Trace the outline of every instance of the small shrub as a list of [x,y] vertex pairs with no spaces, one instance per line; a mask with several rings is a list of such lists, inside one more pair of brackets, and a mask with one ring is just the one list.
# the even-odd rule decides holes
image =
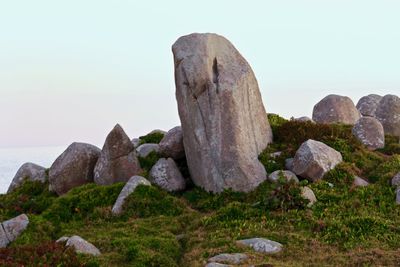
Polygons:
[[140,145],[142,144],[149,143],[153,143],[157,144],[161,141],[164,136],[164,134],[159,132],[153,132],[155,133],[150,133],[144,136],[140,136],[139,138],[140,140]]

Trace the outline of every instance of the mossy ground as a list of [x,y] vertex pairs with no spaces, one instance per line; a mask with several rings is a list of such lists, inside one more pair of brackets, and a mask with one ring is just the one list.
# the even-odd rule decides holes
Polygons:
[[[178,194],[169,194],[156,187],[139,186],[129,198],[125,206],[125,213],[117,217],[111,215],[111,208],[123,185],[99,186],[92,184],[81,186],[58,198],[47,191],[47,185],[28,182],[14,193],[0,196],[0,219],[4,220],[24,212],[28,213],[30,220],[29,228],[7,249],[0,249],[0,264],[20,266],[54,265],[65,266],[204,266],[208,258],[219,253],[244,252],[250,256],[246,264],[266,266],[400,266],[400,207],[395,204],[395,193],[388,180],[400,169],[400,156],[397,149],[398,139],[388,135],[386,147],[378,152],[368,151],[351,136],[351,127],[340,125],[318,125],[310,123],[287,121],[278,117],[269,117],[277,140],[259,158],[269,172],[284,168],[284,159],[293,155],[301,143],[310,138],[322,141],[340,151],[344,157],[344,162],[326,175],[322,181],[315,183],[302,182],[298,185],[281,181],[277,184],[263,183],[254,191],[248,194],[226,191],[220,194],[211,194],[195,187]],[[52,242],[64,235],[79,235],[97,246],[103,254],[97,258],[81,255],[74,257],[70,250],[62,250]],[[284,244],[284,251],[273,255],[263,255],[235,244],[235,240],[257,236],[271,239]],[[306,184],[313,190],[318,200],[311,208],[307,208],[307,202],[300,197],[300,186]],[[369,179],[372,185],[356,188],[351,186],[354,174]],[[149,169],[158,156],[153,154],[150,159],[142,159],[145,169]],[[279,158],[271,158],[269,154],[276,151],[284,151]],[[39,260],[31,261],[28,255],[38,255]],[[47,249],[53,256],[43,252]]]

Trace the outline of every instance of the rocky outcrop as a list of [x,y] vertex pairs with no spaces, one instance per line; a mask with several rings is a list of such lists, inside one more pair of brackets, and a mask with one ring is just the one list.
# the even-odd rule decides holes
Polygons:
[[382,98],[382,96],[374,94],[370,94],[361,98],[358,102],[356,106],[359,111],[363,116],[367,116],[374,117],[375,115],[376,110]]
[[400,136],[400,97],[393,95],[385,95],[379,103],[378,107],[375,114],[376,118],[380,121],[383,126],[385,133],[396,136]]
[[151,183],[143,177],[139,176],[134,176],[129,179],[129,180],[125,185],[119,195],[112,209],[112,213],[116,215],[122,214],[123,210],[123,206],[125,202],[125,199],[132,193],[133,193],[138,185],[146,185],[150,187]]
[[29,223],[29,220],[27,216],[28,215],[22,214],[21,215],[3,222],[0,225],[0,248],[4,248],[5,247],[10,243],[17,239],[17,238],[27,227]]
[[168,131],[164,136],[164,138],[160,141],[159,146],[160,150],[159,151],[161,155],[165,157],[169,157],[175,159],[180,159],[184,157],[185,157],[185,152],[183,142],[183,137],[182,128],[179,126],[177,126]]
[[10,193],[17,188],[22,185],[25,180],[34,181],[38,181],[43,183],[46,182],[47,177],[46,176],[46,169],[43,167],[33,163],[24,163],[18,170],[11,183],[6,193]]
[[301,188],[301,196],[305,199],[309,201],[308,205],[306,206],[311,207],[317,201],[316,197],[314,193],[311,188],[305,186]]
[[293,181],[291,182],[298,183],[299,183],[299,181],[297,177],[293,172],[286,170],[278,170],[273,172],[268,176],[268,180],[275,183],[278,182],[279,178],[281,177],[288,182]]
[[49,190],[55,192],[59,195],[64,194],[73,188],[88,183],[93,182],[93,171],[97,161],[101,153],[100,149],[92,145],[83,143],[73,143],[57,158],[50,168],[49,173]]
[[157,162],[151,169],[149,174],[149,178],[152,183],[157,185],[163,189],[169,192],[173,192],[180,191],[184,190],[186,186],[186,182],[173,159],[169,158],[168,159],[162,158],[157,161]]
[[253,238],[249,239],[241,240],[237,241],[237,244],[251,247],[254,251],[268,254],[272,253],[276,253],[281,251],[283,246],[279,243],[274,241],[262,238]]
[[222,254],[217,255],[208,259],[208,262],[210,262],[232,264],[240,264],[247,260],[248,258],[249,257],[245,254],[241,253],[229,253],[231,254],[226,253],[222,253]]
[[141,145],[136,149],[136,150],[139,157],[145,158],[146,157],[152,152],[154,152],[158,153],[160,148],[159,145],[159,144],[146,143]]
[[385,136],[384,129],[381,123],[376,119],[372,117],[361,117],[354,126],[352,130],[353,135],[363,144],[370,150],[374,150],[385,147]]
[[342,162],[342,158],[341,154],[337,151],[321,142],[309,139],[309,140],[303,143],[297,151],[293,160],[293,167],[292,171],[296,174],[300,176],[308,179],[314,181],[321,179],[328,171],[332,169],[338,164]]
[[92,244],[80,237],[81,236],[73,235],[75,236],[67,237],[62,237],[55,242],[66,242],[65,246],[74,248],[75,252],[77,253],[86,254],[90,255],[97,256],[101,254],[98,248],[97,248]]
[[332,123],[355,124],[361,116],[360,112],[358,111],[353,102],[349,97],[330,94],[324,98],[314,106],[312,118],[315,122],[320,123],[325,123],[329,124]]
[[179,38],[172,47],[175,66],[176,95],[182,127],[184,144],[189,170],[194,183],[208,191],[220,192],[227,188],[231,188],[235,191],[251,191],[267,178],[264,167],[258,160],[258,156],[272,140],[272,133],[263,104],[255,76],[250,66],[230,42],[223,37],[215,34],[192,34]]
[[98,161],[94,169],[94,180],[96,184],[103,185],[109,185],[118,182],[126,182],[133,176],[141,173],[142,171],[133,144],[120,125],[117,124],[107,136]]

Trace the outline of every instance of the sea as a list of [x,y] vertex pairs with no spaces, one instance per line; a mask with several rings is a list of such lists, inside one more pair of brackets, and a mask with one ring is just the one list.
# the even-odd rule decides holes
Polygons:
[[0,148],[0,194],[6,193],[7,190],[14,176],[21,165],[27,162],[31,162],[42,166],[48,169],[54,161],[68,146],[52,146],[50,147],[37,147],[15,148]]

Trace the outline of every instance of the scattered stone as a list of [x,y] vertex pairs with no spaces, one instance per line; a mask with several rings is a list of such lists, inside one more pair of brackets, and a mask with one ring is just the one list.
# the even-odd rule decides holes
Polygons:
[[248,246],[252,248],[257,252],[266,253],[276,253],[281,251],[282,249],[282,244],[281,244],[277,242],[262,238],[252,238],[250,239],[240,240],[236,242],[240,245]]
[[169,157],[175,159],[180,159],[184,157],[185,157],[185,152],[183,142],[183,137],[182,130],[181,126],[177,126],[168,131],[164,136],[164,138],[160,141],[159,146],[160,150],[160,154],[165,157]]
[[312,181],[316,181],[322,178],[328,171],[333,169],[336,165],[342,162],[342,157],[340,153],[334,149],[328,146],[321,142],[309,139],[309,140],[303,143],[298,150],[295,155],[293,162],[293,167],[292,171],[296,174],[300,176],[308,179]]
[[399,187],[400,187],[400,172],[399,172],[392,178],[391,182],[392,186]]
[[376,110],[382,98],[382,96],[374,94],[370,94],[361,98],[358,102],[356,106],[359,111],[363,116],[367,116],[374,117],[375,115]]
[[288,170],[293,171],[293,162],[294,158],[289,158],[285,160],[285,168]]
[[112,209],[112,213],[117,215],[122,213],[123,212],[122,208],[126,198],[132,193],[133,193],[137,186],[141,184],[150,186],[151,184],[150,182],[143,177],[139,176],[134,176],[129,179],[129,180],[125,185],[119,195]]
[[3,222],[0,225],[0,248],[4,248],[5,247],[10,243],[17,239],[18,236],[22,234],[22,233],[27,227],[29,223],[29,220],[26,214],[22,214],[18,216]]
[[293,172],[286,170],[279,170],[275,171],[268,176],[268,180],[275,183],[279,181],[278,180],[282,175],[284,179],[289,182],[290,181],[294,181],[295,183],[299,183],[299,181],[297,177]]
[[135,149],[140,145],[140,139],[138,138],[133,138],[131,141]]
[[138,156],[139,156],[143,158],[147,157],[150,153],[154,151],[154,152],[158,153],[160,148],[158,144],[146,143],[141,145],[136,149]]
[[95,256],[97,256],[101,254],[98,248],[97,248],[92,244],[80,237],[81,236],[73,235],[75,236],[67,237],[62,237],[55,242],[66,242],[65,246],[69,247],[73,247],[76,253],[87,254]]
[[353,102],[349,97],[336,95],[331,94],[327,96],[314,106],[312,119],[318,123],[325,123],[329,124],[332,123],[355,124],[360,117],[361,117],[360,113],[355,106]]
[[310,122],[314,123],[314,121],[310,118],[306,116],[303,116],[301,117],[293,119],[296,121],[305,122]]
[[164,159],[166,158],[160,158],[157,162],[152,168],[149,175],[152,183],[156,184],[160,187],[169,192],[173,192],[180,191],[184,190],[186,186],[186,183],[176,164],[172,158]]
[[309,202],[307,206],[310,207],[317,201],[316,197],[314,193],[311,188],[305,186],[301,188],[301,194],[303,198],[309,200]]
[[220,192],[230,187],[233,191],[250,191],[255,188],[266,179],[265,167],[258,161],[258,156],[272,141],[272,133],[255,76],[250,66],[230,42],[223,37],[215,34],[199,34],[195,33],[179,38],[172,47],[175,66],[176,96],[178,104],[178,109],[182,125],[184,144],[189,169],[193,182],[207,191]]
[[276,152],[270,153],[270,157],[275,159],[276,158],[280,157],[282,155],[282,151],[278,151]]
[[204,266],[207,267],[232,267],[231,265],[221,264],[222,263],[210,262],[212,263],[208,263],[208,264]]
[[378,107],[375,114],[377,119],[382,123],[385,133],[388,134],[400,137],[400,97],[393,95],[385,95],[379,103]]
[[98,160],[94,169],[94,183],[101,185],[109,185],[118,182],[127,182],[129,178],[142,172],[133,144],[119,124],[118,123],[108,135],[103,146],[99,160]]
[[208,259],[209,262],[221,263],[236,264],[240,264],[248,259],[248,257],[246,254],[240,253],[233,253],[231,254],[225,253],[214,256]]
[[53,191],[60,195],[64,194],[73,188],[84,184],[93,182],[93,171],[97,161],[101,153],[100,149],[92,145],[83,143],[77,143],[75,142],[70,145],[55,161],[50,168],[49,173],[49,190]]
[[10,193],[22,185],[25,180],[34,181],[39,181],[43,183],[46,182],[47,177],[46,176],[46,169],[43,167],[33,163],[24,163],[18,170],[11,183],[6,193]]
[[382,125],[376,118],[370,117],[361,117],[354,126],[352,130],[353,135],[363,144],[370,150],[374,150],[385,147],[385,136],[384,129]]
[[357,176],[354,177],[353,186],[358,187],[364,187],[369,185],[369,183],[365,180]]
[[399,186],[396,190],[396,204],[399,204],[400,206],[400,188]]

